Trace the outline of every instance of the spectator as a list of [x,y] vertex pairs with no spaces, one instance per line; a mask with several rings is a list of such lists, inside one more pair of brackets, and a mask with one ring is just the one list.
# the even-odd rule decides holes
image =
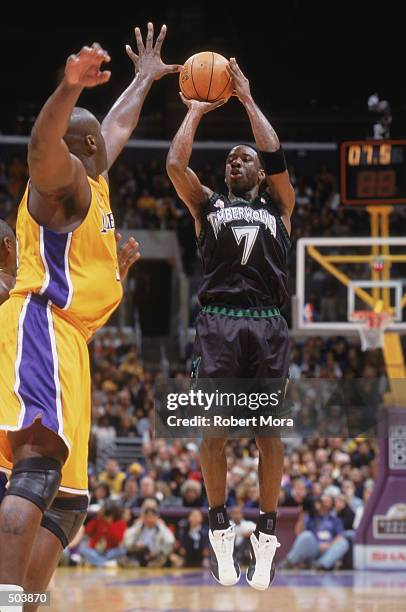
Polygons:
[[342,489],[343,493],[346,497],[348,504],[355,513],[359,507],[363,505],[362,499],[355,494],[355,484],[351,479],[347,479],[342,482]]
[[186,524],[180,524],[179,543],[179,547],[178,554],[171,555],[171,560],[177,568],[181,566],[190,567],[201,567],[208,564],[209,549],[208,548],[208,534],[207,529],[203,525],[203,516],[200,510],[195,509],[190,512]]
[[107,567],[116,566],[116,559],[122,556],[124,551],[121,547],[124,534],[127,528],[127,524],[123,517],[123,510],[116,505],[111,505],[104,508],[93,518],[88,522],[85,528],[85,532],[87,539],[82,542],[79,548],[79,552],[86,562],[97,567]]
[[99,508],[101,507],[110,500],[110,489],[106,482],[100,482],[95,485],[92,493],[90,501],[90,506],[95,505]]
[[202,493],[202,484],[194,480],[186,480],[181,487],[181,493],[183,501],[183,505],[186,507],[193,507],[197,508],[203,506]]
[[359,445],[357,449],[352,453],[351,458],[351,463],[354,467],[359,468],[363,466],[370,465],[373,460],[374,460],[375,454],[368,441],[362,440]]
[[369,481],[364,488],[363,503],[356,509],[353,527],[355,530],[359,528],[364,511],[366,505],[373,490],[374,486],[374,481]]
[[250,558],[250,551],[249,540],[250,536],[255,529],[256,525],[253,521],[245,520],[243,516],[243,512],[241,506],[233,506],[229,512],[230,519],[234,525],[236,535],[234,547],[234,552],[236,560],[242,565],[248,565]]
[[141,479],[140,484],[140,494],[137,501],[137,506],[142,506],[145,500],[152,499],[157,501],[156,489],[156,485],[154,479],[148,476],[146,476]]
[[125,480],[122,493],[119,500],[120,506],[125,509],[130,509],[137,505],[138,495],[138,485],[136,477],[129,476]]
[[355,495],[361,499],[364,497],[364,476],[360,469],[358,468],[352,468],[350,474],[351,478],[351,482],[353,482],[355,487]]
[[301,477],[296,477],[292,480],[290,489],[286,494],[281,504],[282,506],[289,507],[300,507],[311,499],[311,497],[308,492],[304,479]]
[[350,545],[349,549],[342,559],[342,569],[352,569],[352,546],[355,536],[354,521],[355,517],[355,513],[348,505],[346,497],[342,494],[341,494],[334,499],[334,505],[337,517],[342,521],[344,530],[343,535],[348,541]]
[[121,415],[121,419],[117,428],[117,437],[134,437],[138,436],[138,432],[134,417],[128,414]]
[[351,532],[351,538],[353,534],[353,525],[355,516],[355,512],[351,509],[347,502],[346,496],[340,493],[334,500],[334,506],[336,513],[337,517],[342,521],[343,526],[346,537],[349,537],[349,532]]
[[244,504],[244,508],[259,508],[259,488],[257,484],[252,484],[248,486],[247,494],[247,498]]
[[286,567],[296,567],[303,563],[315,561],[315,567],[321,569],[334,569],[337,562],[341,560],[349,549],[349,543],[343,536],[343,525],[341,521],[332,511],[333,502],[331,497],[327,496],[322,496],[320,500],[315,500],[315,504],[314,512],[307,515],[304,519],[304,530],[300,525],[298,529],[299,532],[291,549],[287,556],[286,561],[283,565]]
[[126,550],[126,557],[120,560],[120,565],[127,567],[162,567],[168,562],[170,554],[173,552],[175,541],[174,535],[159,516],[157,504],[152,500],[146,500],[142,507],[140,518],[126,531],[124,539],[124,546]]
[[125,474],[122,470],[121,472],[117,459],[111,457],[107,460],[105,470],[100,473],[99,478],[100,482],[105,482],[109,486],[112,493],[116,495],[120,494],[122,490],[123,481],[125,480]]

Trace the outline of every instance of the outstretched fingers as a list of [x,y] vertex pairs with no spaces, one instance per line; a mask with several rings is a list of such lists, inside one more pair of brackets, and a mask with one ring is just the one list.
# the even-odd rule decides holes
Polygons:
[[144,44],[142,38],[141,32],[139,27],[136,27],[134,31],[137,45],[138,53],[139,55],[145,52],[145,49]]
[[154,49],[157,53],[160,53],[163,42],[166,36],[167,31],[167,27],[164,23],[161,28],[160,32],[158,36],[155,44]]
[[147,27],[146,47],[146,51],[148,52],[152,50],[153,42],[154,28],[152,22],[148,22]]
[[127,44],[125,47],[127,55],[131,59],[134,64],[137,69],[138,67],[139,61],[139,57],[133,50],[130,45]]

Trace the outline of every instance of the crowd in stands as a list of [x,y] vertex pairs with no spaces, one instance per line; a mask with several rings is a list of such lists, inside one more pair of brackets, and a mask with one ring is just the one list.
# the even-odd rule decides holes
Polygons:
[[[156,439],[153,435],[153,416],[156,374],[145,370],[132,334],[107,329],[99,333],[91,345],[93,378],[92,399],[92,428],[89,475],[91,502],[88,521],[63,556],[66,564],[85,563],[96,566],[206,566],[208,557],[207,523],[205,513],[207,501],[200,469],[198,442],[194,441]],[[312,565],[329,570],[339,562],[345,566],[356,526],[360,521],[365,503],[373,488],[376,460],[376,448],[373,442],[361,439],[310,437],[288,441],[280,497],[280,507],[297,507],[300,511],[296,530],[297,538],[285,562],[289,567]],[[195,251],[192,220],[177,199],[162,168],[155,162],[130,167],[119,163],[112,176],[111,188],[118,228],[173,229],[177,231],[183,248],[190,253]],[[293,241],[305,235],[343,236],[368,234],[364,218],[358,212],[341,210],[336,177],[325,168],[310,179],[291,173],[297,196],[297,205],[292,230]],[[379,378],[385,375],[380,351],[362,354],[358,345],[343,338],[313,338],[292,340],[291,376],[296,379],[315,377],[335,379],[357,377]],[[247,562],[249,535],[256,525],[245,517],[248,510],[259,509],[258,451],[253,440],[231,440],[227,446],[228,467],[227,503],[237,531],[237,549],[240,562]],[[16,158],[7,165],[0,163],[0,217],[15,225],[16,207],[26,185],[27,169],[22,161]],[[97,453],[99,448],[113,442],[117,438],[139,437],[142,441],[142,457],[123,470],[114,457],[109,458],[101,471],[97,466]],[[314,294],[315,312],[323,310],[335,318],[337,306],[334,288]],[[216,190],[224,183],[222,173],[207,165],[199,172],[203,182]],[[187,509],[186,515],[167,518],[168,509]],[[172,376],[189,377],[186,366],[184,372],[172,372]],[[188,273],[193,273],[192,258],[188,257]]]
[[[144,371],[131,335],[103,330],[91,345],[93,377],[93,416],[90,475],[91,504],[87,524],[65,555],[65,562],[107,566],[207,566],[208,560],[206,511],[208,504],[200,469],[198,441],[156,439],[153,435],[153,408],[156,374]],[[304,439],[288,439],[279,506],[300,509],[296,530],[297,538],[285,562],[288,567],[307,567],[313,562],[316,568],[331,569],[339,563],[345,568],[351,565],[350,551],[355,529],[360,521],[365,504],[372,490],[375,476],[376,448],[373,442],[365,439],[325,438],[314,435]],[[230,440],[227,446],[228,472],[227,483],[227,504],[237,531],[237,554],[241,563],[246,563],[249,554],[248,538],[256,524],[245,516],[253,517],[259,509],[258,452],[254,440]],[[368,368],[376,378],[384,375],[379,352],[361,353],[358,347],[341,338],[325,340],[312,338],[302,342],[292,340],[292,356],[291,375],[306,378],[310,371],[319,375],[322,369],[332,378],[359,376]],[[108,458],[103,469],[97,471],[97,449],[114,440],[116,436],[142,438],[142,454],[123,471],[115,457]],[[171,374],[178,378],[189,374],[177,372]]]
[[[208,549],[206,511],[207,502],[199,466],[198,446],[195,442],[154,440],[144,444],[144,459],[129,466],[126,472],[122,471],[116,459],[110,457],[103,472],[91,476],[91,503],[87,522],[81,532],[65,553],[65,563],[86,563],[97,566],[147,567],[168,566],[207,566]],[[339,561],[347,568],[351,562],[344,559],[349,551],[366,502],[372,490],[375,476],[376,448],[370,441],[359,439],[326,439],[314,437],[301,442],[286,455],[280,495],[280,508],[296,508],[300,511],[295,529],[297,538],[284,564],[289,567],[308,567],[313,560],[319,568],[333,569]],[[236,550],[240,563],[246,563],[249,555],[248,539],[256,524],[243,516],[248,512],[252,518],[259,509],[259,494],[257,474],[258,453],[254,442],[238,440],[229,443],[227,449],[229,472],[227,480],[227,504],[237,532]]]
[[[136,162],[132,165],[118,162],[111,172],[110,179],[110,188],[117,227],[135,229],[172,229],[181,230],[188,214],[180,203],[166,174],[163,163],[152,160],[148,162]],[[296,208],[292,233],[293,242],[303,236],[314,235],[333,236],[364,235],[368,233],[362,214],[345,210],[339,207],[340,197],[337,191],[337,177],[323,166],[316,176],[305,177],[297,174],[294,168],[290,168],[290,176],[296,192]],[[16,156],[7,164],[0,162],[0,218],[14,223],[16,207],[25,190],[28,174],[27,166],[23,157]],[[224,167],[206,163],[196,170],[202,183],[219,192],[224,192]]]

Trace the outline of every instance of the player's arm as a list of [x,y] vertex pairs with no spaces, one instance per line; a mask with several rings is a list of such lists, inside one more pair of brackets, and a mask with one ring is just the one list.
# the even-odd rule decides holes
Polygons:
[[145,47],[139,27],[135,27],[135,33],[138,55],[132,50],[130,46],[126,44],[126,52],[134,64],[135,74],[133,81],[121,95],[110,110],[102,123],[102,133],[106,144],[108,165],[109,170],[124,147],[138,123],[139,117],[146,97],[154,81],[158,80],[167,74],[179,72],[181,66],[176,64],[172,65],[165,65],[161,58],[161,48],[166,35],[167,27],[163,25],[154,46],[153,41],[154,32],[153,24],[149,21]]
[[244,106],[249,117],[257,148],[264,154],[267,188],[278,204],[284,222],[290,232],[290,220],[295,204],[295,195],[287,170],[281,168],[281,157],[282,153],[278,136],[268,120],[253,100],[248,79],[244,76],[235,59],[231,57],[228,69],[233,81],[235,94]]
[[168,175],[174,186],[180,198],[186,205],[195,219],[200,220],[201,206],[213,193],[208,187],[202,185],[199,179],[189,165],[194,140],[197,128],[204,114],[218,107],[225,102],[221,100],[211,103],[186,99],[181,93],[180,95],[182,100],[189,109],[181,125],[172,142],[167,156],[166,167]]
[[108,54],[96,42],[91,47],[83,47],[77,55],[71,55],[67,60],[64,77],[61,83],[44,105],[34,125],[28,148],[28,162],[31,185],[31,189],[37,192],[40,197],[30,199],[30,211],[40,224],[48,225],[52,219],[61,214],[61,208],[68,203],[73,212],[72,217],[84,218],[90,203],[90,191],[84,167],[78,158],[71,154],[63,138],[68,128],[71,113],[84,87],[94,87],[109,81],[110,72],[101,70],[101,64],[110,60]]

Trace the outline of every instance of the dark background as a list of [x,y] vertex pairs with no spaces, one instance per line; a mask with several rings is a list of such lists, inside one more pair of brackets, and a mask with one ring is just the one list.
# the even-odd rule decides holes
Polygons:
[[[105,10],[95,4],[93,17],[84,17],[82,11],[74,5],[53,5],[48,17],[56,18],[57,24],[47,26],[38,16],[31,19],[22,7],[18,19],[3,20],[1,27],[0,50],[2,61],[2,94],[0,98],[0,130],[4,133],[28,133],[34,116],[57,83],[57,75],[69,54],[96,40],[110,52],[112,76],[110,83],[102,88],[85,92],[80,102],[101,117],[132,77],[132,65],[124,50],[125,43],[135,44],[132,26],[140,25],[145,33],[147,20],[153,20],[157,30],[163,22],[169,27],[163,51],[165,61],[183,63],[190,55],[201,50],[213,50],[230,57],[234,54],[250,80],[255,99],[274,120],[284,140],[332,140],[369,135],[374,116],[367,109],[367,97],[375,91],[391,102],[394,118],[391,136],[403,136],[406,128],[405,53],[405,23],[400,2],[329,2],[289,0],[260,3],[238,1],[211,3],[170,2],[165,6],[151,2],[140,4],[116,3]],[[170,76],[155,85],[146,103],[137,136],[153,138],[171,138],[184,111],[177,97],[177,76]],[[198,134],[201,139],[249,135],[243,110],[235,99],[206,118]]]

